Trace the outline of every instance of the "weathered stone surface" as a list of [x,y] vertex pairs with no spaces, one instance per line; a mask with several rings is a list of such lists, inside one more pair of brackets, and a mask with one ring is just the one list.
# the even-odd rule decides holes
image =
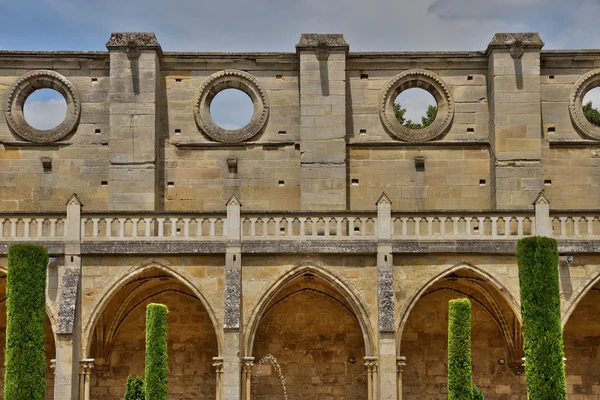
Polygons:
[[57,334],[72,334],[74,325],[76,309],[76,303],[78,294],[78,290],[80,278],[80,274],[78,270],[69,268],[64,272],[62,283],[62,290],[59,309],[58,319]]
[[382,332],[395,332],[394,306],[394,290],[393,273],[391,267],[378,267],[378,283],[379,313],[379,330]]
[[241,297],[241,288],[242,282],[241,275],[241,269],[235,268],[227,268],[225,272],[225,294],[224,326],[225,329],[240,329]]

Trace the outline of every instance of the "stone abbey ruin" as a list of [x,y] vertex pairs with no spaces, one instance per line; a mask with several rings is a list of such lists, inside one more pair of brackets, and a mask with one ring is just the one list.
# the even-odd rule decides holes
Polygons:
[[[341,35],[303,34],[293,53],[177,53],[163,51],[152,33],[113,33],[104,52],[0,52],[0,97],[5,117],[0,122],[0,293],[5,294],[7,247],[14,243],[42,243],[50,252],[47,298],[47,400],[122,400],[128,375],[144,375],[144,311],[149,302],[168,305],[169,399],[288,400],[435,400],[447,397],[447,332],[448,300],[466,296],[472,303],[473,382],[490,399],[525,399],[516,242],[521,238],[538,234],[558,240],[567,382],[570,400],[600,400],[600,153],[600,128],[588,121],[582,110],[583,97],[600,83],[600,50],[545,50],[538,34],[496,34],[485,51],[354,53]],[[431,126],[410,130],[394,116],[395,97],[409,88],[423,88],[435,98],[438,113]],[[47,131],[34,128],[25,119],[24,104],[31,93],[43,88],[58,91],[68,104],[65,120]],[[253,102],[253,116],[245,127],[227,130],[213,122],[210,110],[212,99],[224,89],[241,89]],[[0,343],[4,343],[6,315],[4,302],[0,303]]]

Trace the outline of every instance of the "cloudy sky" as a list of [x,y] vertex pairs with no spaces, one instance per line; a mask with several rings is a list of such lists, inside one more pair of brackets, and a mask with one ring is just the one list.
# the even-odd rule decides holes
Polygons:
[[600,48],[600,25],[597,21],[600,11],[600,0],[301,0],[221,0],[215,1],[179,0],[0,0],[0,14],[3,18],[0,27],[0,48],[28,50],[103,50],[111,31],[154,31],[165,51],[292,51],[302,32],[344,33],[352,51],[441,50],[484,50],[495,32],[539,32],[548,49],[581,48]]

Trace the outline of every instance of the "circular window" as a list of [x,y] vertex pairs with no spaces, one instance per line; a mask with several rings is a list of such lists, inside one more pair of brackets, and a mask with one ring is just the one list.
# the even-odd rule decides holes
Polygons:
[[63,76],[53,71],[45,70],[38,70],[27,73],[16,80],[10,90],[5,113],[5,117],[12,131],[24,139],[34,142],[42,143],[53,142],[61,139],[75,130],[78,124],[80,115],[80,103],[78,95],[73,85]]
[[248,95],[242,91],[237,89],[226,89],[216,94],[210,105],[210,115],[216,125],[226,130],[236,130],[245,127],[251,120],[254,113],[254,104]]
[[579,131],[584,135],[592,139],[600,140],[600,69],[589,72],[582,76],[575,84],[572,90],[569,103],[569,109],[572,120]]
[[[253,76],[243,71],[237,70],[225,70],[214,74],[207,78],[198,91],[194,105],[194,114],[197,125],[201,131],[215,141],[229,143],[241,142],[252,138],[264,128],[269,114],[269,107],[266,92]],[[221,101],[218,97],[224,96],[225,100],[233,98],[233,94],[228,94],[229,89],[236,89],[248,97],[252,104],[252,113],[249,122],[243,125],[243,109],[236,109],[235,103],[231,102],[222,115],[224,120],[216,119],[222,117],[217,112],[217,107]],[[215,101],[215,109],[211,106]],[[241,104],[245,101],[240,98]],[[235,122],[234,118],[239,122]]]
[[[453,98],[447,86],[440,77],[428,71],[422,70],[408,70],[390,79],[382,90],[379,109],[381,119],[388,132],[399,139],[411,142],[423,142],[435,139],[442,135],[449,127],[454,114],[454,103]],[[430,94],[433,100],[427,98],[427,94],[417,93],[424,91]],[[409,114],[409,100],[414,104],[410,107],[413,111]],[[424,115],[418,115],[419,109],[424,110]],[[416,92],[412,90],[417,88],[422,89]],[[410,124],[406,123],[410,118]],[[415,105],[420,103],[420,107]]]
[[47,130],[52,129],[60,125],[65,120],[67,109],[67,103],[63,96],[57,91],[53,89],[40,89],[35,91],[30,95],[26,99],[23,107],[24,117],[27,123],[34,128],[40,130]]
[[434,97],[426,90],[419,88],[410,88],[400,93],[396,98],[394,102],[394,113],[397,120],[404,126],[410,129],[420,129],[428,127],[435,121],[437,114],[437,103]]

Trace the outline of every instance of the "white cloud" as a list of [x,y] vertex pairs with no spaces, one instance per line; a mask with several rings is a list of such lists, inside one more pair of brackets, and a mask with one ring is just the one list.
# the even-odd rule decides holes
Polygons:
[[27,122],[34,128],[44,130],[53,128],[59,125],[65,119],[67,107],[64,99],[49,99],[45,101],[27,101],[24,107],[24,115]]

